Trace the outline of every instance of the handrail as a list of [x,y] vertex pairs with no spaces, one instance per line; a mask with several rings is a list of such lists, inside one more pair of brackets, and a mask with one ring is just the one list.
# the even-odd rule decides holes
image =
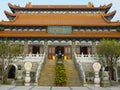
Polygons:
[[36,73],[35,84],[38,85],[38,80],[40,77],[40,72],[42,68],[43,64],[45,61],[45,54],[44,52],[43,56],[40,61],[38,65],[38,67]]
[[81,63],[77,57],[76,53],[74,53],[74,57],[76,65],[77,65],[77,69],[79,70],[80,76],[83,86],[86,84],[86,79],[84,71],[82,66]]

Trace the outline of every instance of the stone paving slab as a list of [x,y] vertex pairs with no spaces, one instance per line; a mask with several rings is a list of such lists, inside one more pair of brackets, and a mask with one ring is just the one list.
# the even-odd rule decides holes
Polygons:
[[34,86],[16,86],[15,88],[9,90],[29,90]]
[[120,86],[116,86],[118,87],[109,87],[106,89],[111,90],[120,90]]
[[91,90],[110,90],[108,88],[100,87],[91,86],[87,86],[88,89]]
[[51,87],[47,86],[48,87],[36,86],[30,89],[31,90],[50,90]]
[[85,87],[71,87],[71,90],[91,90],[89,88]]
[[103,87],[98,87],[92,86],[78,87],[58,87],[44,86],[21,86],[7,85],[0,85],[0,90],[120,90],[120,86],[112,87],[105,87],[107,88]]
[[68,87],[53,87],[52,90],[70,90],[70,88]]
[[10,85],[0,85],[0,90],[6,90],[14,88],[16,86]]

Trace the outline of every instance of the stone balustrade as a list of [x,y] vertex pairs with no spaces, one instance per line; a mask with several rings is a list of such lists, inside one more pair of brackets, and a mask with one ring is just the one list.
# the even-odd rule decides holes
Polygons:
[[[99,57],[97,55],[85,54],[76,54],[75,52],[75,57],[78,63],[79,62],[95,62],[99,60]],[[118,61],[119,63],[120,61],[120,57]]]
[[85,73],[83,69],[83,67],[80,61],[79,60],[77,55],[76,54],[75,52],[74,55],[75,64],[79,72],[80,77],[82,82],[82,85],[85,86],[86,84],[86,80]]
[[22,55],[22,54],[18,56],[15,61],[20,60],[22,60],[24,62],[28,61],[32,62],[36,62],[43,61],[44,55],[46,54],[28,54]]
[[45,54],[43,54],[42,58],[43,56],[42,60],[37,64],[39,64],[37,69],[36,74],[35,85],[38,85],[38,80],[40,77],[41,70],[45,60]]
[[94,62],[98,60],[98,59],[95,55],[87,54],[89,55],[85,54],[80,54],[82,55],[75,54],[75,55],[77,62]]

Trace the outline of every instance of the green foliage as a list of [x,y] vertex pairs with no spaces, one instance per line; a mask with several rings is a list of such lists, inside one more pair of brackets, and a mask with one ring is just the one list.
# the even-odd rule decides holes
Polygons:
[[6,81],[1,84],[7,85],[10,85],[12,83],[10,81]]
[[94,72],[88,72],[88,76],[90,77],[94,77]]
[[16,44],[17,45],[11,45],[11,53],[15,55],[13,56],[18,56],[20,53],[20,46]]
[[36,72],[30,72],[31,82],[35,82],[35,76]]
[[117,69],[118,73],[118,77],[120,77],[120,66],[118,66]]
[[0,42],[0,59],[2,60],[1,63],[2,63],[1,70],[2,68],[1,72],[3,77],[2,80],[3,82],[7,82],[7,78],[9,69],[11,65],[11,62],[12,64],[15,59],[17,55],[18,56],[20,52],[20,46],[16,44],[14,44],[8,41],[3,41],[5,42]]
[[[63,63],[61,64],[56,63],[56,68],[55,69],[56,73],[55,82],[56,85],[60,85],[61,86],[66,84],[67,82],[67,80],[65,68]],[[59,61],[60,59],[57,58],[56,61]],[[63,61],[63,59],[61,59],[62,63]]]
[[2,73],[0,71],[0,77]]
[[98,49],[97,50],[99,55],[103,56],[109,59],[112,59],[110,58],[114,59],[115,57],[119,57],[120,53],[120,45],[117,41],[113,40],[105,40],[105,39],[101,41],[98,45]]
[[13,58],[15,56],[19,55],[20,53],[20,46],[16,44],[12,44],[11,42],[7,41],[5,42],[0,42],[0,58],[2,56],[4,58],[8,58],[6,57]]
[[117,61],[119,60],[120,52],[120,44],[115,40],[106,40],[104,39],[103,41],[102,39],[98,45],[98,49],[97,50],[100,60],[99,60],[102,65],[104,66],[108,66],[109,67],[110,81],[111,79],[112,71],[115,66],[116,68]]

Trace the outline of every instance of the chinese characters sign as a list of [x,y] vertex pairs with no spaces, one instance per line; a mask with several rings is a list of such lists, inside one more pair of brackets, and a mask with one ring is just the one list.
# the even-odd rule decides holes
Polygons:
[[48,26],[48,33],[53,34],[68,34],[72,33],[72,27],[70,26]]

